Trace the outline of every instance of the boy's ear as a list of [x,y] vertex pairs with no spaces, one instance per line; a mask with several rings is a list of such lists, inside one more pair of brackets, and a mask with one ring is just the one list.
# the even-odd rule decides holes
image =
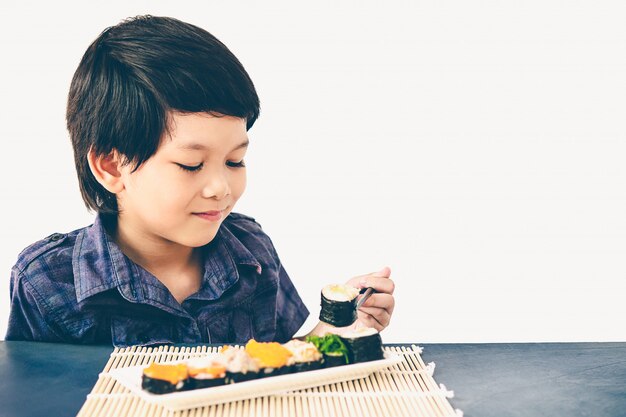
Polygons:
[[96,155],[93,149],[87,153],[88,163],[92,173],[98,182],[108,191],[114,194],[121,192],[124,188],[124,184],[122,178],[122,159],[117,151],[114,150],[107,155]]

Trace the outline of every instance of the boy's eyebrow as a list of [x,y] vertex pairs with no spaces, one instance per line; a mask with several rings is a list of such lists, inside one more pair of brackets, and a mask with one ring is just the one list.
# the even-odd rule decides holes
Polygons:
[[[178,146],[179,149],[186,150],[205,150],[209,149],[204,145],[199,143],[186,143]],[[248,146],[249,144],[249,140],[247,137],[244,142],[241,143],[231,150],[231,152]]]

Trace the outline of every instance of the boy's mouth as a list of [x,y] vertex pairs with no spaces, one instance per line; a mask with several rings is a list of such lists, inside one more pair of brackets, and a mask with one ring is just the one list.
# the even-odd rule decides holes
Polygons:
[[221,210],[213,210],[204,212],[192,213],[193,215],[197,216],[206,220],[214,221],[219,220],[221,219],[223,214],[226,210],[228,208],[225,208]]

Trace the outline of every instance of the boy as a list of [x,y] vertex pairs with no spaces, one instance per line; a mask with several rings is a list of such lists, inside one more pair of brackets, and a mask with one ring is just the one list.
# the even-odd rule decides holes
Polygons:
[[[280,262],[272,242],[253,218],[232,211],[246,184],[244,156],[249,142],[247,135],[259,114],[259,100],[252,82],[239,61],[219,40],[200,28],[171,18],[145,16],[127,20],[104,31],[87,49],[72,80],[67,105],[67,125],[71,137],[82,196],[88,208],[98,213],[93,225],[65,234],[55,234],[24,249],[11,273],[11,309],[6,340],[32,340],[77,343],[108,343],[118,346],[170,343],[243,343],[250,339],[287,342],[302,325],[309,313]],[[378,290],[359,312],[359,322],[382,330],[388,324],[393,308],[393,287],[387,267],[376,276],[371,274],[349,280],[354,286],[371,286]],[[321,334],[327,329],[320,322],[311,333]]]

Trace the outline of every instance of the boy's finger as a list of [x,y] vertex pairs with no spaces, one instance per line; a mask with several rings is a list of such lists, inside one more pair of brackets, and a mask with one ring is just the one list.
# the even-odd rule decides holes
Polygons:
[[395,306],[395,301],[394,297],[390,294],[382,293],[375,293],[362,304],[361,308],[366,307],[381,308],[385,310],[391,315]]
[[373,287],[377,292],[382,293],[393,294],[395,287],[395,283],[389,278],[376,277],[371,275],[362,279],[359,284],[362,288]]
[[378,324],[382,326],[383,328],[388,326],[389,322],[390,322],[391,316],[386,310],[378,308],[372,307],[362,307],[359,312],[359,318],[366,317],[368,316],[375,320]]
[[358,318],[358,322],[368,327],[372,327],[374,328],[379,332],[383,330],[385,326],[384,326],[380,323],[372,316],[371,315],[366,313],[360,312]]

